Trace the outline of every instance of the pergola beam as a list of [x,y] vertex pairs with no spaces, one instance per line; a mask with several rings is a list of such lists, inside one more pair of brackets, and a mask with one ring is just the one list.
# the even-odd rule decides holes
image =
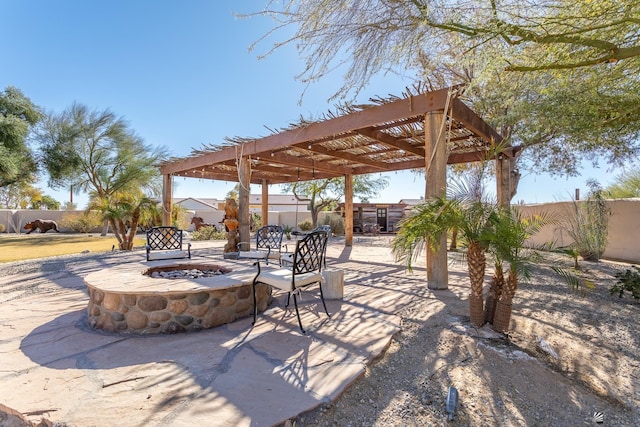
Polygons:
[[412,117],[423,115],[427,112],[441,110],[446,102],[449,89],[439,90],[402,99],[317,123],[312,123],[307,126],[288,130],[233,147],[227,147],[220,150],[164,164],[160,168],[161,174],[173,174],[181,171],[201,168],[213,164],[233,160],[245,156],[253,156],[281,150],[286,147],[302,145],[325,138],[329,138],[356,130],[375,126],[381,123],[392,122]]
[[467,106],[457,98],[451,99],[452,107],[451,115],[454,119],[462,123],[466,128],[482,138],[485,142],[498,144],[502,142],[502,137]]
[[358,130],[358,134],[359,133],[383,144],[392,147],[396,149],[401,150],[415,154],[423,157],[425,152],[424,147],[415,146],[407,142],[400,138],[397,138],[379,131],[374,130],[370,128]]

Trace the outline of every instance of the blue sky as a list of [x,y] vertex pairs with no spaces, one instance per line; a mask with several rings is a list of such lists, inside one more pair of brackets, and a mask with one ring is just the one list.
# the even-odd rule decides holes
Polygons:
[[[222,143],[225,136],[260,137],[269,133],[265,126],[272,129],[285,127],[300,117],[316,118],[334,106],[326,100],[342,85],[340,73],[309,87],[300,104],[300,97],[305,86],[294,78],[305,66],[293,47],[281,49],[261,61],[257,56],[269,49],[274,38],[261,43],[257,51],[249,52],[248,47],[273,27],[273,21],[262,17],[239,19],[234,14],[261,10],[265,0],[230,1],[210,0],[169,1],[165,0],[20,0],[0,0],[0,40],[4,40],[0,62],[0,91],[9,86],[17,87],[36,104],[48,111],[60,112],[75,102],[100,110],[109,109],[129,122],[130,126],[149,144],[165,146],[174,156],[184,156],[203,144]],[[586,178],[595,178],[603,185],[610,183],[618,173],[585,165],[582,176],[569,179],[527,174],[522,179],[514,202],[538,203],[571,199],[576,187],[586,192]],[[423,182],[408,171],[390,174],[390,184],[374,201],[395,202],[403,198],[418,198],[424,194]],[[176,178],[175,197],[223,197],[235,184],[200,180]],[[405,87],[413,85],[410,80],[388,75],[376,78],[358,99],[362,102],[373,96],[400,95]],[[39,186],[44,192],[63,202],[69,200],[69,191],[48,189],[44,180]],[[83,208],[87,197],[74,195],[74,200]]]

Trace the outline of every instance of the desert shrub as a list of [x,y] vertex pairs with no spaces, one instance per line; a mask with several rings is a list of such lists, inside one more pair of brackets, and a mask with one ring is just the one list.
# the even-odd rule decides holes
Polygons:
[[345,231],[345,223],[344,219],[341,215],[337,214],[331,214],[324,217],[324,225],[330,225],[331,231],[334,235],[344,235]]
[[305,219],[297,224],[297,227],[302,231],[309,231],[313,229],[313,224],[311,220],[309,219]]
[[226,237],[226,232],[222,231],[218,231],[214,226],[205,226],[196,231],[191,232],[191,240],[197,241],[206,240],[226,240],[227,236]]
[[82,233],[88,233],[102,226],[103,221],[101,215],[96,212],[90,211],[83,214],[72,213],[68,214],[64,214],[59,222],[59,225],[64,228],[68,228],[75,232]]
[[637,266],[632,266],[636,271],[628,269],[623,273],[616,273],[615,276],[618,280],[617,282],[610,290],[611,295],[617,294],[621,299],[625,291],[630,292],[632,296],[636,301],[640,300],[640,268]]
[[263,226],[262,220],[262,216],[260,214],[256,213],[252,213],[251,216],[251,220],[253,224],[253,230],[257,230],[259,228]]
[[5,228],[4,224],[0,224],[0,233],[1,233],[5,232]]
[[[189,222],[187,219],[187,209],[180,205],[175,204],[172,206],[171,221],[172,226],[176,227],[183,230],[189,227]],[[160,220],[157,225],[161,224],[161,217],[159,217]]]
[[603,195],[603,191],[597,182],[591,180],[587,182],[590,189],[586,200],[582,202],[573,201],[572,208],[567,217],[565,227],[568,233],[574,242],[571,246],[584,259],[590,261],[599,261],[602,254],[605,251],[608,239],[608,223],[611,212],[607,205]]

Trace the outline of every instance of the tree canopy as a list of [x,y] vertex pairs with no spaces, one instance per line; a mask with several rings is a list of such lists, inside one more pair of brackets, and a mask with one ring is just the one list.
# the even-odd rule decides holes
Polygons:
[[607,198],[633,198],[640,197],[640,169],[636,169],[620,175],[616,179],[614,183],[607,187],[602,191]]
[[575,176],[582,160],[597,162],[600,158],[612,164],[618,164],[640,153],[640,80],[640,4],[634,0],[575,1],[515,0],[378,0],[363,2],[340,0],[294,1],[279,2],[274,0],[260,14],[271,16],[276,22],[274,29],[255,44],[290,26],[293,31],[274,44],[266,54],[287,44],[295,44],[306,65],[297,78],[309,84],[337,72],[343,72],[343,80],[333,97],[355,97],[376,74],[389,73],[412,77],[433,89],[461,83],[466,85],[465,100],[515,146],[524,146],[521,164],[532,171]]
[[[344,178],[329,179],[295,182],[297,183],[282,185],[282,193],[292,192],[298,200],[309,202],[309,209],[311,212],[313,227],[317,226],[318,216],[319,212],[330,207],[338,202],[344,193]],[[388,179],[385,177],[375,178],[370,175],[358,175],[353,177],[353,196],[365,201],[370,197],[379,194],[377,193],[388,185]]]
[[119,193],[138,193],[142,189],[147,189],[151,195],[159,192],[159,174],[156,164],[166,156],[164,148],[153,148],[147,144],[130,129],[125,121],[109,111],[91,111],[86,105],[74,104],[60,114],[49,114],[40,126],[38,136],[43,154],[43,161],[50,178],[49,183],[53,188],[73,186],[74,191],[88,191],[93,198],[109,198]]
[[31,129],[39,120],[41,116],[40,110],[19,89],[9,86],[0,95],[0,188],[19,182],[30,182],[32,175],[37,172],[37,163],[27,144],[27,138]]

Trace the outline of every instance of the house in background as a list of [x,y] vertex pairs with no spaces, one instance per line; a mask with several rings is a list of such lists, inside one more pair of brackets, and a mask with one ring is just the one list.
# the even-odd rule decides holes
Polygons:
[[[296,199],[295,195],[291,194],[268,194],[268,211],[275,211],[279,212],[288,211],[309,212],[308,203],[307,201],[300,201]],[[261,212],[262,200],[262,195],[256,194],[251,194],[249,197],[250,212]]]
[[421,203],[424,203],[424,197],[422,197],[418,199],[401,199],[399,203],[407,205],[406,206],[405,211],[406,211],[406,215],[408,215],[412,209],[416,206]]
[[[276,212],[289,211],[308,212],[308,202],[304,201],[298,201],[294,195],[290,194],[268,194],[268,210]],[[224,210],[226,199],[208,198],[190,198],[173,198],[172,204],[179,205],[188,210],[196,211],[207,210]],[[251,212],[261,212],[262,202],[262,194],[251,194],[249,202]]]
[[204,199],[194,198],[188,197],[190,198],[174,198],[172,202],[174,205],[178,205],[185,209],[193,211],[206,210],[219,210],[220,203],[222,203],[222,208],[224,208],[224,202],[214,198],[208,198]]
[[[383,203],[353,203],[353,231],[357,233],[363,232],[372,224],[377,224],[380,232],[392,233],[397,229],[396,224],[406,215],[407,209],[407,204],[401,202],[393,204]],[[343,219],[345,216],[345,208],[344,203],[338,204],[338,210]]]

